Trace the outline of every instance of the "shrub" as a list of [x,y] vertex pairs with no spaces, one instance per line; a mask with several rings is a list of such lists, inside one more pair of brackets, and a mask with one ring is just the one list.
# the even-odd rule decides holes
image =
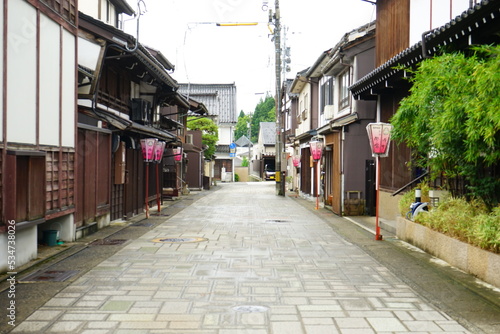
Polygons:
[[498,253],[500,252],[500,207],[495,208],[492,212],[489,212],[487,207],[483,201],[477,200],[468,201],[463,198],[449,198],[437,207],[424,214],[419,214],[414,221],[446,235],[481,248],[487,250]]

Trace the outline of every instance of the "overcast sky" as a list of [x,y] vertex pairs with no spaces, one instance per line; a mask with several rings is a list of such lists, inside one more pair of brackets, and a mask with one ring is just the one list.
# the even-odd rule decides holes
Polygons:
[[[146,11],[140,18],[139,41],[162,52],[176,67],[172,77],[180,83],[236,83],[238,111],[242,110],[246,113],[253,112],[256,105],[266,92],[274,97],[275,90],[275,52],[268,25],[270,11],[264,10],[266,4],[274,13],[275,1],[251,0],[144,0]],[[375,6],[361,0],[280,0],[282,32],[282,43],[291,48],[291,71],[286,74],[286,78],[293,78],[297,72],[311,66],[322,53],[335,45],[344,34],[375,19]],[[215,24],[228,22],[258,22],[257,26],[220,27]],[[125,23],[125,31],[136,36],[136,23],[132,20]],[[128,0],[129,4],[137,10],[136,0]]]

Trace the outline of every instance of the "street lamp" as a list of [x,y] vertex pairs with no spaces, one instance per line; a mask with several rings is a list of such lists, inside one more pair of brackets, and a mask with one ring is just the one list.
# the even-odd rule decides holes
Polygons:
[[375,240],[382,240],[382,235],[380,234],[379,217],[379,204],[380,192],[379,194],[380,186],[380,157],[387,157],[389,152],[390,142],[390,135],[392,128],[392,124],[383,123],[377,122],[379,123],[370,123],[366,127],[373,157],[376,157],[376,231]]
[[311,155],[313,159],[316,164],[315,169],[315,177],[314,175],[315,183],[315,188],[316,204],[316,208],[314,209],[318,210],[319,208],[319,201],[318,180],[318,163],[322,156],[323,142],[317,140],[313,140],[309,142],[310,152],[311,150]]
[[163,156],[164,150],[166,143],[163,141],[157,141],[154,147],[154,161],[156,165],[156,197],[157,201],[158,215],[159,215],[161,210],[160,206],[161,202],[159,192],[159,182],[160,180],[159,175],[159,166],[163,160]]
[[144,162],[146,162],[146,175],[145,196],[146,218],[149,218],[149,213],[148,194],[149,188],[148,190],[149,176],[149,162],[154,161],[154,149],[158,139],[154,138],[147,138],[145,139],[141,139],[141,145]]

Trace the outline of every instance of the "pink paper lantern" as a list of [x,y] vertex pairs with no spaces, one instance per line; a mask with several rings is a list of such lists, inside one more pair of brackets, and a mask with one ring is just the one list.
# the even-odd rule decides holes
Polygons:
[[313,160],[318,161],[321,159],[322,153],[323,145],[322,141],[312,140],[314,141],[309,142],[311,154],[313,158]]
[[294,167],[298,167],[300,163],[300,156],[296,155],[292,156],[292,162]]
[[159,163],[162,161],[164,149],[166,143],[162,141],[157,141],[154,147],[154,162]]
[[158,140],[159,139],[153,138],[147,138],[145,139],[141,139],[141,145],[143,156],[144,161],[147,162],[152,162],[154,159],[154,149],[155,145]]
[[387,157],[388,155],[390,144],[390,135],[392,128],[392,124],[382,123],[371,123],[366,126],[371,149],[372,151],[372,156]]
[[181,161],[182,159],[182,147],[179,147],[174,149],[174,160],[177,161]]

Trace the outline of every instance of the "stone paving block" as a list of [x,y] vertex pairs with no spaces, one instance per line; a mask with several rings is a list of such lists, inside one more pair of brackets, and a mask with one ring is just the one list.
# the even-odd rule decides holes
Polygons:
[[104,311],[118,311],[118,312],[122,311],[126,311],[130,309],[130,308],[134,303],[130,301],[109,301],[102,305],[101,310]]
[[303,330],[301,322],[272,322],[271,325],[271,329],[272,333],[277,333],[296,334],[308,334]]
[[52,325],[48,330],[48,332],[55,332],[68,333],[73,332],[77,330],[83,326],[84,322],[80,321],[61,321]]
[[304,327],[305,329],[305,333],[310,334],[335,334],[340,333],[337,329],[331,326],[319,325],[306,325]]
[[16,326],[11,332],[12,333],[42,333],[48,326],[49,328],[50,322],[48,321],[31,321],[27,320],[17,325]]
[[28,317],[28,320],[33,321],[50,320],[54,320],[59,317],[62,313],[62,311],[52,310],[54,311],[48,310],[39,310],[34,313]]
[[408,331],[407,329],[402,322],[397,319],[390,317],[392,318],[374,318],[368,317],[367,320],[376,332],[403,332]]
[[120,322],[108,321],[92,321],[87,324],[87,328],[92,329],[112,329],[117,327],[119,323]]

